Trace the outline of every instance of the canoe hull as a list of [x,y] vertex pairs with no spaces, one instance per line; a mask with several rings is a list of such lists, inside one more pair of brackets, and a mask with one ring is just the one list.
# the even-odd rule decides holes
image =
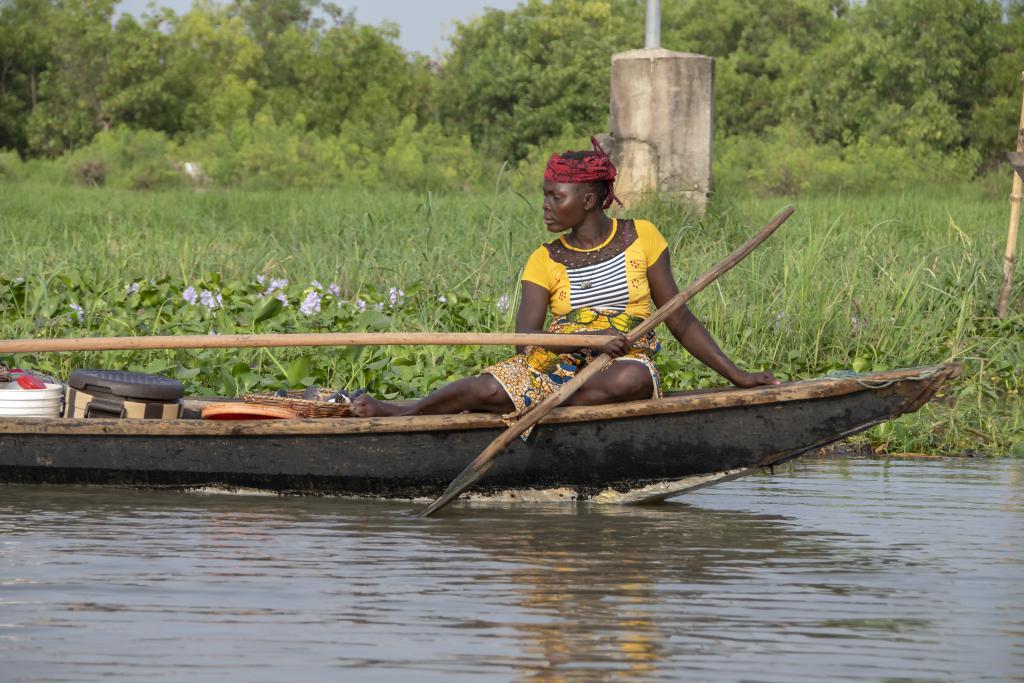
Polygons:
[[[316,426],[272,424],[211,428],[198,421],[167,421],[195,425],[118,425],[129,421],[67,420],[20,429],[0,425],[0,481],[23,483],[77,483],[150,487],[248,487],[280,492],[410,498],[435,496],[503,430],[501,424],[482,416],[451,416],[449,422],[400,423],[401,417],[379,420],[358,431],[349,418],[316,421]],[[625,492],[658,483],[774,465],[916,408],[933,395],[955,366],[941,366],[926,377],[883,382],[832,395],[732,404],[729,397],[743,392],[710,392],[678,400],[635,402],[630,410],[594,409],[596,419],[587,419],[586,409],[564,409],[562,419],[539,425],[527,443],[516,441],[475,489],[482,490],[567,488],[579,499],[589,499],[608,491]]]

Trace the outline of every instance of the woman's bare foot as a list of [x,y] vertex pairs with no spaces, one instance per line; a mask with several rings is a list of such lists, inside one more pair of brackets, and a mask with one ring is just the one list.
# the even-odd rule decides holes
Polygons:
[[401,409],[395,405],[380,401],[367,393],[363,393],[352,399],[351,408],[354,415],[362,417],[395,416],[401,414]]

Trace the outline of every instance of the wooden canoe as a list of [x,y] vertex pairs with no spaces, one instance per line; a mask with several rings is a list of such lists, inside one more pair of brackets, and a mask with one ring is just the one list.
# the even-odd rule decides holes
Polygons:
[[[950,364],[904,370],[813,380],[747,389],[719,389],[671,394],[662,399],[599,406],[558,408],[539,424],[527,442],[517,441],[476,488],[477,495],[546,490],[568,499],[620,502],[652,502],[772,466],[922,407],[946,381],[960,374],[960,365]],[[484,413],[440,416],[303,419],[256,421],[0,418],[0,482],[118,485],[136,487],[245,487],[279,492],[403,498],[435,497],[505,426],[495,417]],[[187,414],[202,405],[186,402]]]

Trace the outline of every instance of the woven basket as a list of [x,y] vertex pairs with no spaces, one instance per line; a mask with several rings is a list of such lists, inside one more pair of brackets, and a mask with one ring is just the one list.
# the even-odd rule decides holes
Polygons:
[[[249,393],[242,396],[243,402],[278,407],[284,407],[295,411],[299,416],[313,418],[342,417],[351,415],[351,402],[345,397],[339,396],[339,402],[328,402],[320,400],[302,399],[300,391],[290,391],[286,397],[282,397],[272,394]],[[334,392],[320,391],[321,399]]]

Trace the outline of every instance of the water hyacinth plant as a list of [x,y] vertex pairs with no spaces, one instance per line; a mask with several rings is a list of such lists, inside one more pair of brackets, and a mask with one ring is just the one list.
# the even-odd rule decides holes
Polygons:
[[310,316],[321,311],[321,296],[315,291],[309,291],[303,301],[299,308],[299,311],[306,316]]
[[199,299],[201,304],[212,310],[221,306],[223,302],[222,295],[219,293],[214,293],[205,289],[200,292]]

